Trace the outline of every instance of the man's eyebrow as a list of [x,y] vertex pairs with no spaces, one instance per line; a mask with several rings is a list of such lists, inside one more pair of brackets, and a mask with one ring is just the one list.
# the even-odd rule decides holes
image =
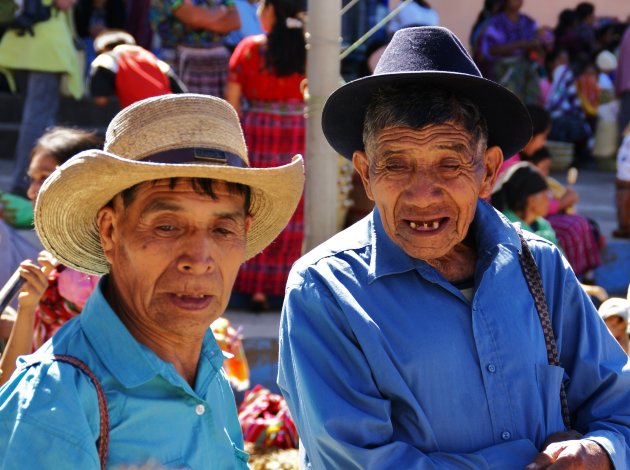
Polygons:
[[469,153],[471,152],[471,148],[467,145],[462,143],[441,143],[436,146],[436,148],[443,150],[449,150],[460,153]]
[[244,220],[246,215],[244,212],[238,211],[233,211],[229,212],[220,212],[214,215],[218,219],[226,219],[231,220],[235,222],[240,222]]
[[159,200],[152,201],[143,211],[144,215],[156,212],[180,212],[184,209],[180,205],[176,203],[171,201],[158,199]]

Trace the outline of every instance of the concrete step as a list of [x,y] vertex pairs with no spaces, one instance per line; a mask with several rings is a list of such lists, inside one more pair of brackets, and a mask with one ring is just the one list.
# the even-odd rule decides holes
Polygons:
[[[95,106],[89,97],[79,100],[66,97],[62,97],[57,121],[57,125],[76,127],[93,130],[104,134],[108,124],[119,109],[119,104],[115,98],[106,106],[102,107]],[[24,98],[22,94],[0,93],[0,158],[13,159],[20,126]]]

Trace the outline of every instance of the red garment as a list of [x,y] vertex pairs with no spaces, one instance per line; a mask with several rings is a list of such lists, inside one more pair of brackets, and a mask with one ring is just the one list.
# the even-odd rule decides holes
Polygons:
[[265,51],[267,39],[265,35],[246,36],[237,46],[230,59],[228,81],[240,84],[242,89],[243,96],[248,100],[285,102],[290,100],[303,101],[303,94],[300,87],[306,76],[297,73],[287,76],[279,77],[265,67]]
[[[243,130],[249,153],[250,164],[255,167],[274,167],[290,163],[292,157],[296,154],[303,154],[305,149],[305,121],[303,113],[303,98],[300,89],[304,76],[297,74],[280,78],[264,68],[264,56],[265,36],[248,36],[238,45],[231,58],[229,80],[241,84],[243,96],[249,101],[249,108],[245,107],[242,120]],[[292,265],[301,255],[304,230],[303,200],[301,200],[290,222],[280,235],[260,254],[243,264],[240,270],[234,286],[234,291],[247,294],[262,293],[269,295],[283,295],[289,271]]]
[[169,79],[159,66],[157,57],[152,53],[138,46],[126,45],[116,46],[114,51],[117,59],[118,69],[116,76],[116,92],[122,108],[148,97],[158,96],[171,93]]
[[[60,294],[59,280],[65,270],[70,270],[70,268],[60,265],[53,269],[48,278],[49,284],[43,295],[35,312],[35,316],[33,346],[33,351],[41,346],[56,333],[59,328],[64,325],[67,321],[76,316],[81,312],[83,305],[80,303],[85,300],[89,295],[94,287],[94,283],[90,282],[80,283],[72,294],[77,298],[70,299],[65,298]],[[89,290],[84,292],[78,292],[77,289]],[[98,277],[84,274],[85,277]]]

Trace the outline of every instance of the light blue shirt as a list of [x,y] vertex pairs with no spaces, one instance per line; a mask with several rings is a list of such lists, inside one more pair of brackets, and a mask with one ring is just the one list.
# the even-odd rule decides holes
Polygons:
[[514,227],[487,204],[480,200],[472,227],[478,252],[472,302],[428,264],[405,254],[385,233],[377,211],[304,256],[294,266],[289,277],[281,322],[279,383],[297,425],[306,458],[314,469],[472,469],[521,470],[534,459],[547,437],[564,429],[558,392],[564,375],[574,428],[605,447],[618,470],[627,469],[630,438],[630,378],[626,356],[608,331],[565,260],[552,243],[527,232],[526,236],[543,278],[562,368],[548,365],[542,328],[518,260],[520,242]]
[[19,362],[24,364],[42,361],[40,365],[18,370],[11,379],[0,391],[0,469],[100,469],[96,444],[99,434],[100,416],[95,388],[84,373],[70,365],[49,360],[52,354],[70,354],[86,362],[102,384],[107,398],[110,422],[108,469],[122,465],[140,465],[150,460],[167,468],[214,469],[248,469],[233,394],[222,370],[223,355],[209,329],[204,339],[194,389],[177,373],[173,365],[162,360],[149,349],[137,342],[109,306],[102,293],[105,277],[89,299],[81,315],[70,321],[49,341],[33,355],[22,357]]
[[258,1],[252,4],[247,0],[235,0],[234,3],[238,11],[241,23],[241,27],[237,30],[231,32],[226,35],[223,40],[224,44],[233,48],[246,36],[262,34],[264,32],[257,15]]

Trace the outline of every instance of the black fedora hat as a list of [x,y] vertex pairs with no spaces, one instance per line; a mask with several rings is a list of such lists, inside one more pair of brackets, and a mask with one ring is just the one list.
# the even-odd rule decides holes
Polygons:
[[456,92],[476,104],[488,123],[488,146],[500,146],[506,158],[521,150],[532,136],[532,126],[528,111],[518,97],[506,88],[490,80],[484,78],[459,40],[450,30],[440,27],[413,27],[397,31],[379,61],[373,75],[352,81],[344,85],[331,94],[323,108],[322,123],[323,131],[330,145],[345,158],[351,159],[354,151],[364,149],[362,134],[366,110],[374,93],[383,87],[415,85],[420,89],[436,87]]

